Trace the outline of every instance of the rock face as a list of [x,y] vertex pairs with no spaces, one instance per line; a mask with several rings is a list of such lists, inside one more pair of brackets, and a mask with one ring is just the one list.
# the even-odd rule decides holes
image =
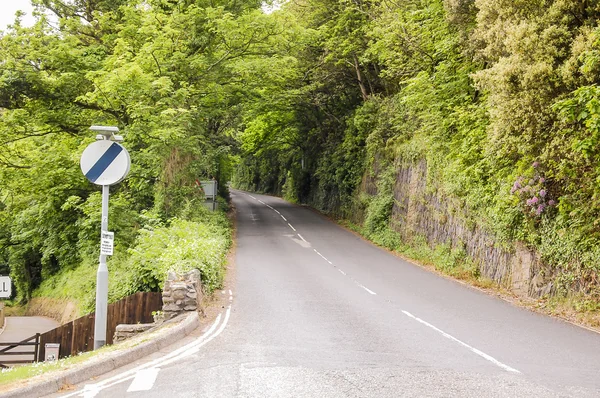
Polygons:
[[155,326],[155,324],[121,324],[116,326],[115,334],[114,335],[113,342],[116,343],[124,340],[146,331]]
[[[454,249],[461,248],[477,266],[481,275],[492,280],[519,295],[538,298],[553,293],[555,276],[551,268],[540,260],[537,254],[518,242],[512,248],[502,247],[496,244],[493,236],[478,225],[469,224],[461,214],[464,210],[457,204],[433,191],[427,187],[427,164],[425,160],[397,164],[394,190],[394,201],[390,226],[399,233],[404,241],[409,242],[416,236],[423,237],[430,246],[445,244]],[[372,196],[377,194],[376,177],[368,172],[363,177],[361,192]],[[365,217],[357,211],[357,217]],[[352,220],[359,223],[363,220]]]
[[164,319],[168,320],[185,311],[198,311],[202,312],[201,301],[203,296],[200,277],[200,272],[197,270],[193,270],[182,275],[178,275],[173,272],[169,272],[163,291],[163,305]]

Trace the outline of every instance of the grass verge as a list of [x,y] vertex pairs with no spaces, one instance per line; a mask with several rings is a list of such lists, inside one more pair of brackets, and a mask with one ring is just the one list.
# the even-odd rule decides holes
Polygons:
[[433,248],[428,245],[423,237],[416,236],[411,243],[403,242],[398,233],[388,228],[375,233],[368,233],[364,227],[345,220],[338,220],[339,224],[356,233],[375,244],[410,262],[478,288],[512,303],[546,315],[557,317],[577,325],[588,328],[596,332],[600,332],[600,298],[595,298],[583,295],[563,296],[552,296],[539,299],[519,297],[506,288],[491,280],[480,275],[478,267],[469,259],[463,249],[452,249],[447,245],[439,245]]

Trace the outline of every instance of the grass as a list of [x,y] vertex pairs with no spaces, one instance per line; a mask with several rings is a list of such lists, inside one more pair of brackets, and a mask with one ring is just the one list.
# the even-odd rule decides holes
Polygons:
[[73,365],[79,364],[92,358],[103,352],[108,352],[110,347],[103,348],[92,352],[82,353],[76,356],[64,358],[53,362],[41,362],[20,366],[8,368],[0,370],[0,386],[4,386],[21,381],[42,375],[50,372],[69,369],[73,367]]
[[366,233],[365,228],[346,220],[342,220],[338,222],[345,227],[359,234],[374,243],[409,261],[428,268],[432,268],[441,273],[483,288],[490,288],[498,284],[480,275],[477,265],[469,259],[463,248],[452,248],[448,245],[437,245],[432,248],[426,241],[424,237],[416,235],[411,242],[407,242],[403,241],[398,233],[388,228],[377,233]]
[[555,316],[565,319],[573,323],[584,325],[591,328],[600,329],[600,304],[598,298],[594,298],[581,294],[576,295],[545,297],[539,300],[534,304],[537,310]]
[[11,300],[6,300],[5,303],[4,312],[5,310],[5,316],[24,316],[27,310],[27,306],[20,305],[17,303]]
[[[148,225],[137,231],[138,235],[133,246],[128,249],[117,252],[108,259],[109,277],[109,304],[139,291],[159,291],[162,287],[169,271],[182,273],[194,269],[200,270],[204,288],[208,294],[222,284],[225,257],[231,244],[231,226],[225,212],[228,208],[222,203],[221,211],[210,212],[201,206],[191,205],[183,218],[173,218],[163,224],[149,217]],[[45,279],[33,294],[34,298],[49,298],[59,300],[68,300],[77,305],[77,314],[83,315],[94,311],[97,264],[84,261],[75,269],[62,269],[57,273]]]

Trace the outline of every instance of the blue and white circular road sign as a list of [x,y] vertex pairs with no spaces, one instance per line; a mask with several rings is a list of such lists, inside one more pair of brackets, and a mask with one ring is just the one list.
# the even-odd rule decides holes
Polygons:
[[130,169],[131,162],[129,153],[123,146],[115,142],[108,140],[100,140],[89,145],[84,151],[81,157],[80,163],[81,169],[86,178],[91,182],[98,185],[113,185],[118,183],[126,177]]

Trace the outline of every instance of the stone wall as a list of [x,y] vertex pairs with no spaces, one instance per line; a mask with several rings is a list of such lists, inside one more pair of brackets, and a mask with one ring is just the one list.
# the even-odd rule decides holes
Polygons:
[[[465,211],[450,201],[427,189],[427,163],[422,160],[416,163],[398,164],[394,189],[394,203],[392,213],[391,227],[399,233],[405,241],[409,242],[417,234],[425,237],[429,245],[447,244],[454,248],[463,248],[467,254],[478,266],[481,275],[492,280],[522,296],[540,297],[553,291],[552,276],[546,266],[540,262],[539,257],[521,244],[516,244],[509,250],[499,247],[494,240],[493,236],[478,225],[468,225],[460,215]],[[363,182],[363,189],[372,195],[374,183],[365,178]]]
[[203,295],[199,270],[193,270],[183,275],[179,275],[173,272],[169,272],[163,291],[163,305],[164,319],[168,320],[185,311],[198,311],[202,312],[201,304]]
[[169,272],[162,294],[163,305],[162,309],[162,313],[154,314],[155,322],[151,324],[123,324],[117,325],[113,340],[115,343],[129,338],[146,331],[160,324],[164,321],[169,320],[184,312],[195,311],[203,312],[201,306],[203,294],[201,285],[200,272],[197,270],[193,270],[182,275],[179,275],[173,272]]
[[117,343],[124,340],[146,331],[156,326],[153,322],[152,324],[123,324],[117,325],[113,339],[113,343]]

